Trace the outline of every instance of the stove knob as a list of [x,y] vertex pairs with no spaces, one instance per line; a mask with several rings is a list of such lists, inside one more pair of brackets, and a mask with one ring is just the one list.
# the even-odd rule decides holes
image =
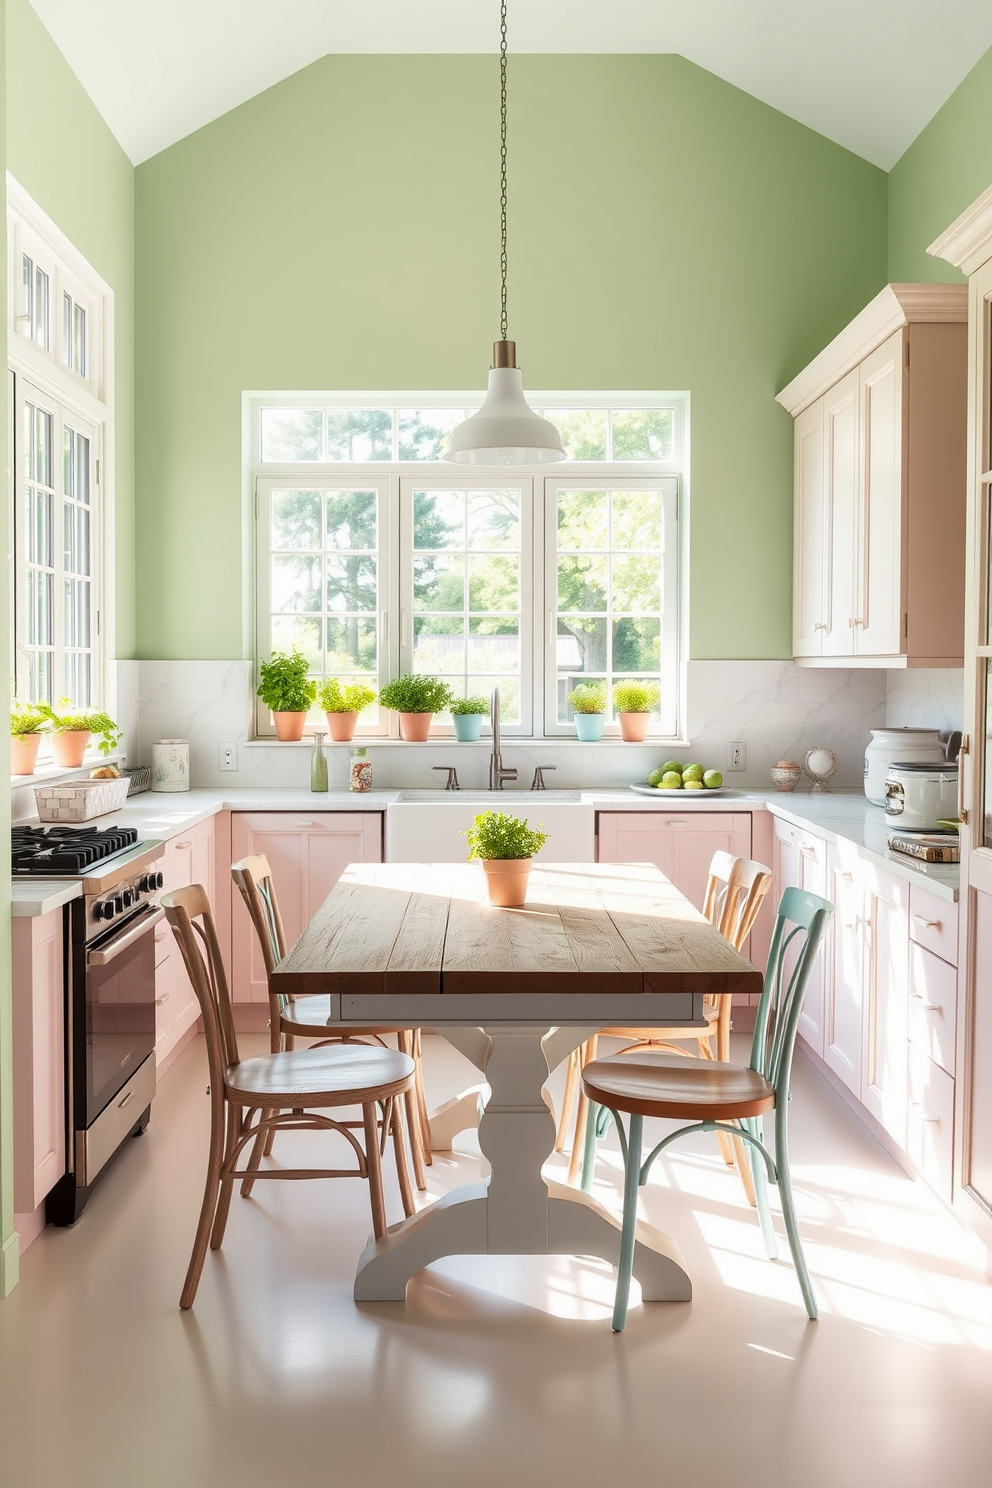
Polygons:
[[140,892],[145,893],[152,892],[155,887],[155,874],[144,874],[141,879],[138,886]]
[[102,919],[109,920],[113,918],[115,913],[115,905],[113,900],[107,900],[102,903],[97,903],[94,907],[94,915],[97,920]]
[[113,902],[114,913],[121,913],[124,907],[123,896],[121,895],[115,895]]
[[124,908],[130,908],[135,901],[135,893],[129,888],[123,890],[121,896]]
[[154,875],[155,879],[155,886],[158,890],[164,887],[164,874],[160,871]]

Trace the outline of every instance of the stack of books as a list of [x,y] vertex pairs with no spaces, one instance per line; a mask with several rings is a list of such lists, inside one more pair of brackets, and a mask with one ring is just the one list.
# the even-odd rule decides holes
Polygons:
[[957,833],[946,831],[944,832],[893,832],[888,839],[888,846],[890,850],[926,863],[957,863],[961,860]]

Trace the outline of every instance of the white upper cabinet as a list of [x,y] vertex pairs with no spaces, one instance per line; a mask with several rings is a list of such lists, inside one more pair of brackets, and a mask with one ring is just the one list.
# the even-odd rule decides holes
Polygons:
[[964,285],[889,285],[777,398],[795,418],[794,658],[802,665],[960,666],[963,653],[963,599],[967,365],[967,291]]

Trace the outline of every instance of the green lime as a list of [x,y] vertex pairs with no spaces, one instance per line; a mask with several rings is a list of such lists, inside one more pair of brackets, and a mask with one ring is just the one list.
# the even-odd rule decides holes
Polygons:
[[684,784],[683,788],[688,791],[700,791],[705,788],[701,780],[691,779],[684,779]]
[[722,786],[723,782],[723,775],[717,770],[707,770],[703,776],[703,783],[706,788],[711,789],[716,789]]
[[671,761],[667,761],[661,767],[662,774],[671,773],[677,773],[681,778],[683,767],[679,762]]
[[647,778],[647,785],[654,787],[658,787],[661,783],[664,772],[660,768],[651,772]]
[[686,766],[682,772],[682,777],[684,782],[694,781],[695,782],[702,782],[704,775],[703,765],[697,763],[693,763]]
[[668,771],[662,775],[661,786],[664,789],[681,789],[683,784],[681,774],[676,771]]

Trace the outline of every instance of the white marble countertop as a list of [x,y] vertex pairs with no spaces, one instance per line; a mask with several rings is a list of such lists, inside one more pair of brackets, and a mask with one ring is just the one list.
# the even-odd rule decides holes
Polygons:
[[82,888],[80,879],[55,879],[28,878],[13,880],[11,891],[11,918],[42,916],[81,896]]
[[[580,790],[579,801],[600,811],[745,811],[768,810],[778,817],[830,840],[852,841],[864,856],[906,880],[919,883],[939,897],[953,901],[958,898],[959,866],[922,864],[888,851],[888,832],[881,809],[870,804],[860,792],[784,793],[762,789],[730,789],[718,795],[679,792],[651,798],[626,789]],[[317,794],[305,789],[208,788],[181,793],[146,792],[129,799],[121,809],[94,820],[93,826],[120,824],[136,827],[140,839],[172,837],[224,810],[265,812],[384,811],[398,800],[399,789],[355,793],[340,790]],[[14,884],[14,915],[42,914],[80,894],[77,880],[19,880]],[[509,807],[541,793],[507,790],[503,794]],[[443,804],[458,804],[456,792]]]

